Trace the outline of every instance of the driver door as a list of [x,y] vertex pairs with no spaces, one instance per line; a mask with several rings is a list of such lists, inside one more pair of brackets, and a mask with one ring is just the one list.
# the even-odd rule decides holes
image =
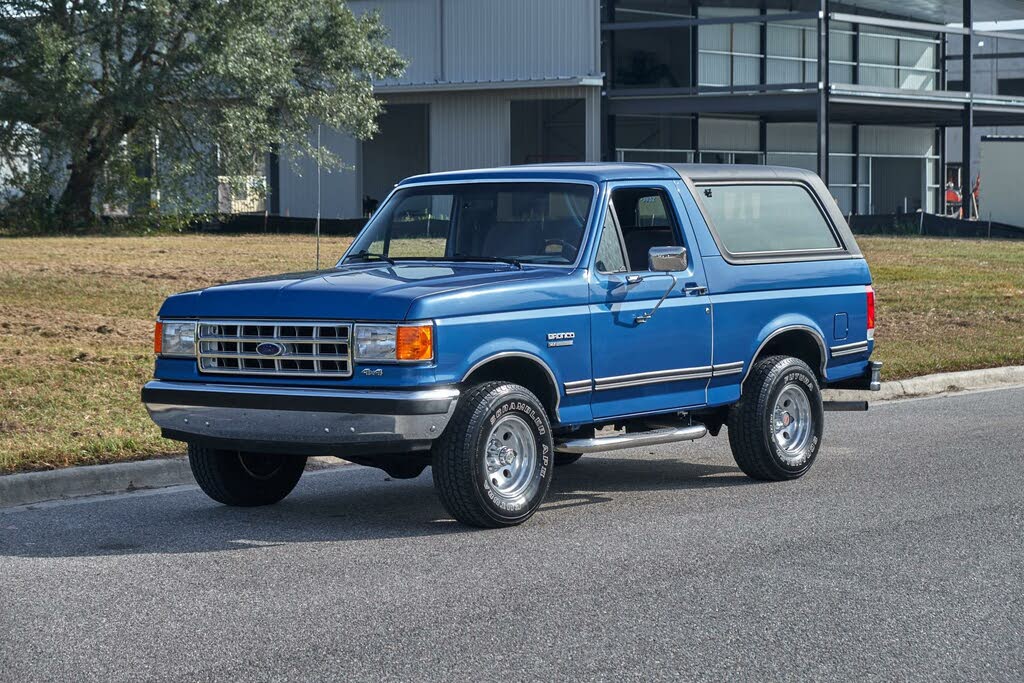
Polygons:
[[[684,231],[675,189],[670,184],[614,184],[607,205],[591,278],[589,311],[591,319],[594,384],[591,408],[596,419],[697,407],[706,404],[706,389],[711,373],[711,352],[712,316],[705,275],[690,232]],[[671,273],[649,271],[647,261],[648,249],[660,246],[684,246],[688,249],[687,269]],[[653,313],[645,323],[643,315]]]

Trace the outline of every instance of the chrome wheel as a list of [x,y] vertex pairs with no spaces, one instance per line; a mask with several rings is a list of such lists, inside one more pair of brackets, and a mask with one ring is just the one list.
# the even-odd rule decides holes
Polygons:
[[486,450],[483,466],[483,474],[486,485],[497,497],[507,501],[512,501],[523,497],[535,483],[535,477],[538,464],[536,440],[533,431],[524,419],[516,415],[506,415],[497,421],[490,431],[486,441]]
[[804,388],[800,385],[791,383],[784,386],[775,402],[772,424],[774,441],[780,450],[782,459],[789,465],[798,465],[810,455],[810,447],[814,434],[814,419],[809,398]]

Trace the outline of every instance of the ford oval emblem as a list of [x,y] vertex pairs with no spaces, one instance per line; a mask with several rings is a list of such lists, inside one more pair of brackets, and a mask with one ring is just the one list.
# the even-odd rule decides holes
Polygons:
[[280,356],[285,350],[284,346],[280,344],[272,342],[265,342],[258,345],[256,349],[257,353],[264,356]]

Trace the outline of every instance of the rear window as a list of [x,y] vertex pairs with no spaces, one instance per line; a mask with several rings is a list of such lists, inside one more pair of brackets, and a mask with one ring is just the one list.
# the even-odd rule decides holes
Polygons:
[[709,215],[711,225],[723,248],[731,254],[736,255],[772,252],[792,252],[834,250],[842,248],[830,224],[807,189],[799,185],[787,184],[743,184],[739,185],[712,185],[698,186],[701,200]]

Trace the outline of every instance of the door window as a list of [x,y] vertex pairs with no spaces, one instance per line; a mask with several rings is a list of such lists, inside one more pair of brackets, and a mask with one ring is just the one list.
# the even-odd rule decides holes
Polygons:
[[674,217],[666,191],[658,188],[645,188],[623,187],[613,191],[612,198],[621,229],[630,271],[648,271],[648,252],[652,247],[671,246],[680,246],[678,227]]

